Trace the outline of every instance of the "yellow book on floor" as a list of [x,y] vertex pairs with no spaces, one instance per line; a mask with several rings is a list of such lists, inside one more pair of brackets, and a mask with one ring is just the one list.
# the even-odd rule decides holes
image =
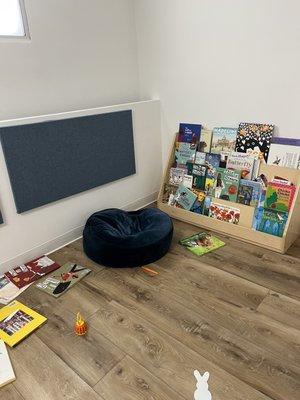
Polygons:
[[25,338],[44,323],[48,319],[43,316],[28,307],[17,301],[14,301],[9,304],[1,309],[0,310],[0,339],[1,339],[10,346],[13,347]]

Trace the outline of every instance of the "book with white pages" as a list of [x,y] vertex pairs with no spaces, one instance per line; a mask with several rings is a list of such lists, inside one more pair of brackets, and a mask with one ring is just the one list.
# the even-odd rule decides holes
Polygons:
[[0,340],[0,388],[12,382],[16,379],[7,350],[6,346],[3,340]]

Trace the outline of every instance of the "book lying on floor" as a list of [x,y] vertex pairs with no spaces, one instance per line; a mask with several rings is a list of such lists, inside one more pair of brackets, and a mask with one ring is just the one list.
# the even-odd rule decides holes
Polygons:
[[48,276],[43,280],[40,281],[36,286],[41,290],[55,297],[58,297],[67,291],[71,287],[78,282],[89,273],[91,272],[91,270],[76,264],[68,262],[53,273]]
[[15,376],[11,363],[6,347],[6,346],[3,340],[0,340],[0,388],[12,382],[16,379]]
[[200,256],[224,246],[225,244],[224,242],[208,233],[204,232],[200,232],[200,233],[185,238],[179,241],[180,244],[185,247],[192,252],[197,255]]
[[5,275],[0,275],[0,304],[4,304],[5,305],[9,303],[22,293],[25,290],[31,285],[29,284],[25,286],[20,289],[9,280]]
[[14,284],[20,289],[29,284],[37,280],[43,276],[55,270],[61,266],[46,256],[41,257],[36,259],[12,269],[5,273],[6,277]]
[[0,338],[7,344],[12,347],[16,345],[44,323],[48,319],[43,316],[28,307],[17,301],[14,301],[0,309]]

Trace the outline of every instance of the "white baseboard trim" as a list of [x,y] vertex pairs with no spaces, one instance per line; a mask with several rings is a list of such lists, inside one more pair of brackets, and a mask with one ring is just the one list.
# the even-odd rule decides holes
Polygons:
[[[33,259],[43,254],[48,254],[58,250],[63,247],[75,241],[81,237],[84,226],[79,226],[57,237],[39,245],[15,257],[5,261],[0,264],[0,274],[2,274],[11,268]],[[120,208],[130,211],[137,210],[146,206],[156,201],[158,196],[158,192],[154,192],[154,193],[139,199]]]

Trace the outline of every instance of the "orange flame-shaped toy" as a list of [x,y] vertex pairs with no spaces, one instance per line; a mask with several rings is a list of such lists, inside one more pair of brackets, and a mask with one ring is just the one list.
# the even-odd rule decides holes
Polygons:
[[80,313],[78,312],[77,314],[75,326],[75,331],[76,335],[81,336],[86,334],[87,330],[87,324],[83,318],[82,317]]

